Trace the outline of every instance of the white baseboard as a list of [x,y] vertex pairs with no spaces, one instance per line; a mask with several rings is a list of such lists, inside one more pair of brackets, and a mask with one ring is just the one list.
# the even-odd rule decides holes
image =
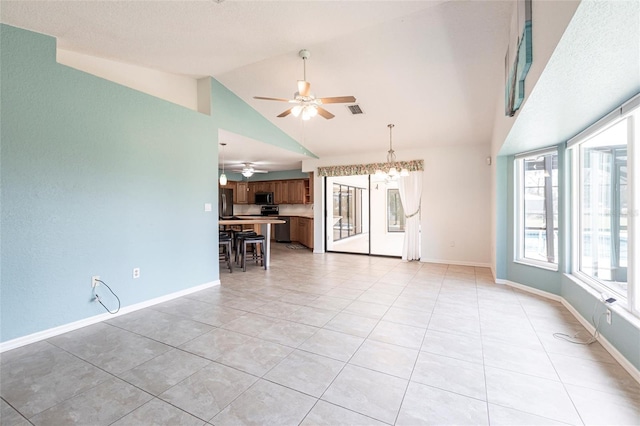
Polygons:
[[471,262],[465,261],[446,260],[438,259],[432,259],[420,258],[420,262],[426,263],[447,264],[461,266],[481,267],[488,268],[492,267],[490,263]]
[[49,329],[38,332],[0,343],[0,353],[23,346],[50,338],[64,333],[78,329],[129,313],[161,303],[180,297],[212,287],[220,285],[220,280],[210,282],[173,293],[128,306],[124,307],[116,314],[105,313]]
[[497,279],[496,282],[498,284],[502,284],[510,286],[526,292],[530,293],[553,300],[559,302],[563,302],[564,298],[555,294],[541,290],[528,286],[511,281],[502,279]]
[[[565,299],[561,296],[507,280],[497,279],[496,284],[504,284],[518,289],[527,292],[562,303],[567,309],[587,330],[592,336],[595,331],[595,327],[586,319]],[[621,354],[604,336],[600,334],[597,339],[598,341],[612,356],[636,381],[640,383],[640,371]]]

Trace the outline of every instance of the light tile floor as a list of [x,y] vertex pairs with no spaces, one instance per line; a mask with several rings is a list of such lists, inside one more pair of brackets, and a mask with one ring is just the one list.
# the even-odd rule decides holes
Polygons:
[[400,261],[396,259],[336,254],[319,255],[274,244],[271,270],[250,265],[247,271],[221,272],[222,285],[1,354],[1,425],[149,425],[225,425],[248,424],[283,425],[481,424],[504,425],[541,424],[640,424],[640,386],[598,343],[582,347],[552,338],[555,331],[574,333],[584,328],[560,304],[493,283],[488,269]]

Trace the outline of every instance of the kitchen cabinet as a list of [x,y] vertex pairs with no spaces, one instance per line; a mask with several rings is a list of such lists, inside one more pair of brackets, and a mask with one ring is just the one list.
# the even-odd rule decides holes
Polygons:
[[[258,192],[272,192],[274,195],[274,204],[309,204],[313,203],[313,177],[309,179],[296,179],[267,181],[245,182],[237,182],[237,187],[234,193],[244,191],[241,198],[240,195],[237,202],[239,204],[255,204],[255,194]],[[246,191],[246,197],[243,195]]]
[[234,193],[234,204],[249,204],[248,189],[248,182],[236,182],[236,187]]
[[255,204],[255,199],[256,187],[255,183],[251,182],[252,183],[248,183],[248,190],[247,192],[248,204]]
[[[236,182],[232,181],[227,181],[227,184],[225,185],[219,185],[219,188],[232,189],[235,193],[236,189]],[[234,202],[235,200],[235,195],[234,197]]]
[[292,180],[288,181],[288,192],[289,204],[305,204],[305,180],[299,179],[297,180]]
[[286,181],[274,181],[274,204],[289,204],[288,199],[288,187]]
[[313,200],[314,180],[314,173],[312,172],[310,173],[309,174],[309,179],[305,181],[305,204],[313,204]]
[[313,250],[313,244],[314,240],[313,238],[314,224],[314,220],[310,218],[302,217],[298,217],[298,241],[303,245]]
[[293,217],[290,217],[290,240],[293,241],[299,241],[299,229],[298,231],[299,223],[299,218],[295,216],[291,216]]

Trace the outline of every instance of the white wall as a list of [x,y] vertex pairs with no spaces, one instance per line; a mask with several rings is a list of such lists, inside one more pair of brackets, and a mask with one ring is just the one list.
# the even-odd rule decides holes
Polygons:
[[[491,166],[487,166],[486,159],[490,152],[488,143],[484,145],[471,145],[451,147],[442,146],[397,153],[399,161],[425,159],[421,221],[422,231],[422,261],[485,266],[489,266],[490,259],[491,187]],[[321,166],[371,163],[379,161],[380,153],[368,153],[355,156],[335,157],[303,161],[302,170],[306,172],[316,171],[314,194],[314,214],[317,219],[324,216],[323,178],[317,178],[317,167]],[[315,220],[315,252],[320,252],[319,243],[324,237],[324,228],[320,220]],[[455,241],[455,247],[450,246],[451,241]]]
[[58,63],[86,72],[122,85],[185,107],[194,110],[198,111],[197,86],[197,79],[169,73],[103,58],[88,55],[58,48],[56,54]]
[[425,157],[425,168],[423,184],[422,217],[421,221],[422,233],[422,260],[426,261],[483,266],[489,266],[491,260],[489,251],[491,236],[491,166],[486,164],[489,146],[473,145],[464,147],[442,147],[429,150],[429,155]]

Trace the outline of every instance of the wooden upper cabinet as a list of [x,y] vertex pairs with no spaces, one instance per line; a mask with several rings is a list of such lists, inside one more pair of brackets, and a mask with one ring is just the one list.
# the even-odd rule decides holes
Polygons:
[[305,180],[298,179],[296,180],[292,180],[288,181],[288,188],[289,204],[305,204]]
[[274,181],[274,204],[288,204],[288,187],[285,181]]
[[[235,194],[236,188],[236,182],[232,181],[227,181],[227,184],[225,185],[219,185],[220,188],[231,189],[233,189]],[[235,199],[235,195],[234,196]]]
[[248,182],[236,182],[236,187],[234,191],[234,204],[249,204],[248,189]]
[[239,204],[255,204],[255,194],[258,192],[274,192],[274,204],[309,204],[313,203],[313,178],[308,179],[297,179],[270,181],[243,182],[230,182],[236,185],[234,189],[234,203]]
[[313,204],[314,181],[314,173],[312,172],[310,173],[309,174],[309,179],[305,181],[305,204]]
[[248,199],[247,200],[248,204],[255,204],[255,193],[257,192],[256,187],[256,183],[254,182],[250,182],[246,185],[248,185],[248,189],[247,194]]

